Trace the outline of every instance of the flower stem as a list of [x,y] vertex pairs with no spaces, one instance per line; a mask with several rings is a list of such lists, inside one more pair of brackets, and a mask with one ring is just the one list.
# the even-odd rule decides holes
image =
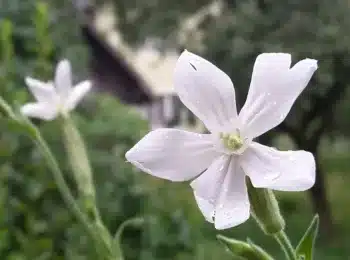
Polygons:
[[31,137],[39,149],[41,153],[44,157],[48,165],[53,174],[54,179],[64,201],[73,214],[82,225],[85,230],[94,243],[98,252],[103,252],[103,259],[111,260],[111,254],[112,254],[110,246],[100,233],[96,231],[94,226],[89,223],[89,220],[85,213],[82,212],[79,206],[76,202],[63,176],[63,174],[56,159],[37,127],[30,122],[27,118],[16,115],[12,109],[4,99],[0,95],[0,107],[7,116],[11,119],[19,126],[23,127],[23,131]]
[[288,237],[284,231],[283,230],[273,235],[276,240],[279,244],[283,250],[288,260],[297,260],[296,256],[295,251]]
[[72,194],[65,180],[56,160],[51,151],[42,137],[40,133],[36,130],[36,137],[35,141],[42,154],[45,158],[48,164],[51,169],[54,178],[58,188],[65,202],[69,208],[78,220],[81,223],[88,234],[95,242],[101,240],[96,236],[96,232],[90,224],[85,214],[81,211]]

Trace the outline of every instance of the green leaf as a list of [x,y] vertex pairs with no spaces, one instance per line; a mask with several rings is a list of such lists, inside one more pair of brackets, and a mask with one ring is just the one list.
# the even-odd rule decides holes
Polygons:
[[296,249],[296,253],[299,259],[306,260],[312,260],[313,258],[313,250],[315,242],[316,237],[318,232],[319,220],[319,216],[317,215],[316,214],[312,221],[301,240],[300,241]]

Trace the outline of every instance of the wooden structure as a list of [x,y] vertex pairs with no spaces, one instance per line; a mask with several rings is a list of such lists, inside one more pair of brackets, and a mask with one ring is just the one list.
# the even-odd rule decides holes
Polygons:
[[91,78],[94,83],[96,89],[102,91],[107,91],[116,96],[124,103],[136,107],[149,120],[151,128],[166,127],[176,127],[180,126],[184,123],[188,126],[193,126],[197,124],[196,117],[183,105],[175,94],[157,95],[152,91],[152,87],[148,85],[139,73],[126,61],[124,56],[117,50],[113,49],[100,37],[92,23],[95,13],[94,7],[84,7],[84,17],[82,25],[82,33],[90,49],[91,59]]

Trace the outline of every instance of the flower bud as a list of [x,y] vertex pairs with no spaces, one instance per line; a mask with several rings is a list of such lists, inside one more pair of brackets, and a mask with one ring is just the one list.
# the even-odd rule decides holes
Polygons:
[[232,254],[240,259],[249,260],[273,260],[273,258],[263,250],[263,249],[256,245],[251,242],[248,243],[230,238],[220,235],[217,236],[218,240],[223,243]]
[[86,150],[85,145],[78,131],[75,126],[73,121],[67,116],[62,119],[63,129],[64,141],[69,161],[74,175],[81,200],[85,209],[94,216],[96,212],[95,207],[96,207],[95,196],[95,188],[93,184],[93,180],[92,173]]
[[248,179],[247,181],[248,191],[251,208],[251,213],[252,215],[258,223],[260,227],[265,233],[270,235],[275,234],[283,230],[285,226],[285,222],[280,212],[279,208],[278,203],[272,191],[268,189],[254,188]]

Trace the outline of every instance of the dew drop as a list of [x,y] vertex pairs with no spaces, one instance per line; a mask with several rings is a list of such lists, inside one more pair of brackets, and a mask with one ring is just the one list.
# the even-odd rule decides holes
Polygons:
[[273,106],[277,105],[277,102],[275,101],[271,104],[273,104]]
[[265,176],[264,177],[265,180],[268,180],[273,181],[279,178],[281,174],[280,172],[273,172],[275,173],[270,173]]
[[215,222],[215,218],[216,212],[214,210],[211,217],[213,222]]

